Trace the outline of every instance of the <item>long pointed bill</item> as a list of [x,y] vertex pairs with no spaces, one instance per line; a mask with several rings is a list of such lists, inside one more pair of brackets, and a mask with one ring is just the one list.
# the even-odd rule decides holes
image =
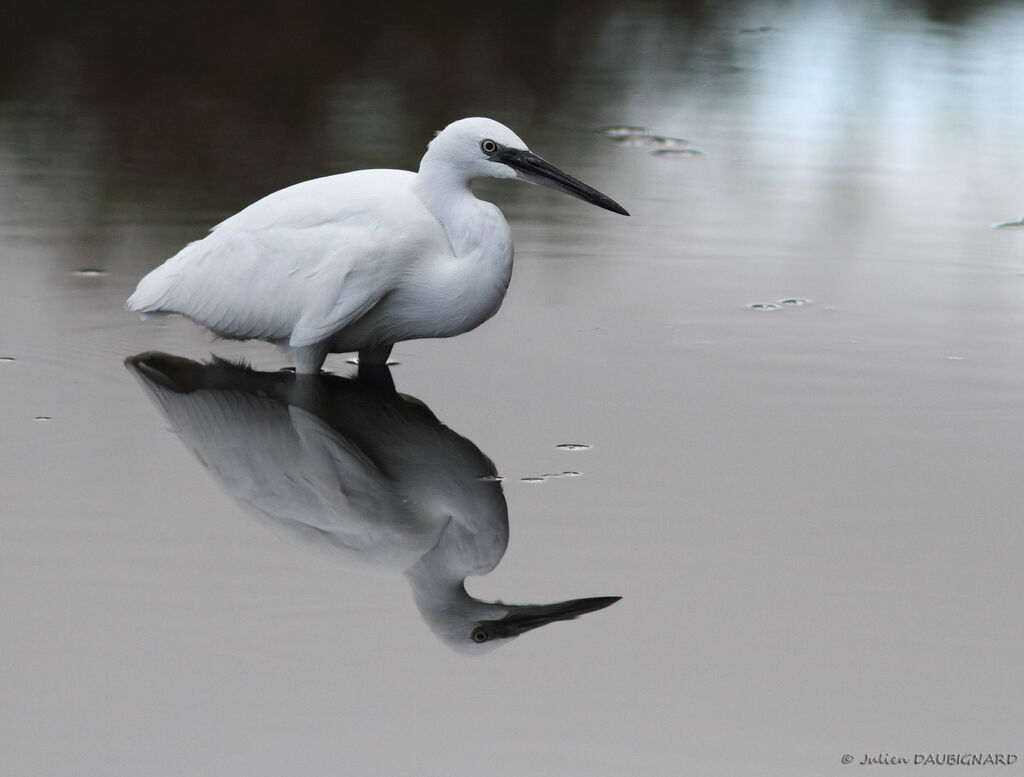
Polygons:
[[624,208],[608,197],[564,172],[537,155],[525,150],[505,148],[492,157],[495,161],[504,163],[516,170],[519,177],[525,180],[559,190],[585,201],[615,213],[628,216],[628,212]]
[[584,614],[605,608],[620,600],[619,596],[607,596],[572,600],[546,605],[523,605],[513,606],[511,613],[499,620],[485,622],[489,629],[495,636],[512,637],[556,621],[570,620]]

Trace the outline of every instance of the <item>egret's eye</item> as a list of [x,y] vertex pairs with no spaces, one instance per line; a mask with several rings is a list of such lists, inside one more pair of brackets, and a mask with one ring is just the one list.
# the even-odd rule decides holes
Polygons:
[[[483,643],[489,639],[489,634],[485,629],[478,627],[472,633],[472,638],[474,642],[479,643]],[[484,141],[489,142],[493,144],[493,141]]]
[[481,149],[485,154],[490,155],[494,153],[498,150],[498,144],[494,141],[490,139],[483,139],[480,145]]

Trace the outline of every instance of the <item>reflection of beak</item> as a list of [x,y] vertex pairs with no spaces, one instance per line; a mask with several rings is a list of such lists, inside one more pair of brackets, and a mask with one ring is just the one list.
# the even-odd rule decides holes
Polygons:
[[495,161],[504,163],[516,170],[520,178],[535,183],[559,190],[602,208],[623,215],[629,215],[625,209],[605,195],[574,178],[535,154],[526,150],[504,148],[492,157]]
[[608,596],[579,599],[545,605],[518,605],[506,616],[498,620],[481,622],[480,626],[489,632],[489,636],[500,637],[515,637],[525,632],[556,621],[570,620],[584,614],[605,608],[620,600],[619,596]]

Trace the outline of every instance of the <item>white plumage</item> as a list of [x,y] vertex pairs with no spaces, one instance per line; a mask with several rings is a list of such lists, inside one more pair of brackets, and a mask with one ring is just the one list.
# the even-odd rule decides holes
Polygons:
[[146,315],[180,313],[225,338],[265,340],[288,348],[300,373],[317,373],[328,353],[359,351],[361,363],[384,364],[395,342],[420,338],[453,336],[473,329],[498,311],[507,289],[512,268],[513,246],[510,230],[498,207],[475,198],[469,184],[477,177],[518,178],[555,187],[611,211],[626,214],[622,207],[533,154],[511,130],[488,118],[468,118],[452,123],[431,141],[417,173],[397,170],[364,170],[303,182],[268,195],[216,226],[206,238],[192,243],[143,278],[125,306]]

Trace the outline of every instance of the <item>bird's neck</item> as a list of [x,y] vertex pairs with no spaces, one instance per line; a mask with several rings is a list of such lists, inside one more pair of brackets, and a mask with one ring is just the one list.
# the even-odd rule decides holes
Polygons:
[[428,554],[405,572],[405,576],[410,583],[417,606],[421,611],[432,610],[442,610],[462,606],[473,600],[465,588],[465,577],[450,569],[447,564],[439,563],[436,554]]
[[457,250],[466,240],[466,226],[474,223],[473,219],[469,217],[472,212],[481,207],[483,203],[475,197],[472,191],[470,179],[463,170],[445,163],[436,163],[428,153],[421,162],[417,178],[413,188],[414,192],[445,230],[452,244]]

